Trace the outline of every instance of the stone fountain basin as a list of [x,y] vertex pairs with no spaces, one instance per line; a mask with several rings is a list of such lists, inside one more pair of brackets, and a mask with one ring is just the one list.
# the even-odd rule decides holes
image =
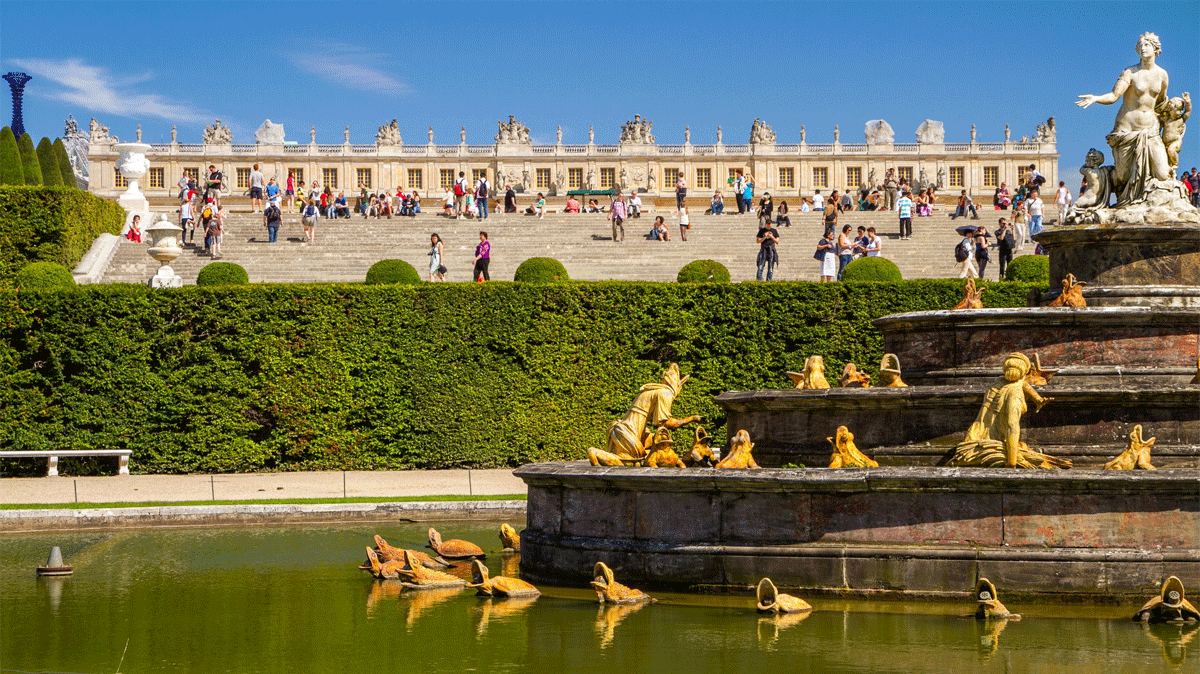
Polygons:
[[622,582],[637,585],[698,588],[745,588],[767,575],[779,584],[815,594],[965,596],[975,579],[984,575],[995,582],[1003,596],[1126,600],[1153,595],[1168,575],[1178,575],[1188,587],[1200,585],[1200,472],[1193,470],[1127,471],[1039,471],[967,468],[889,467],[862,469],[735,470],[598,467],[580,461],[525,465],[514,472],[528,484],[527,527],[522,534],[522,576],[538,583],[585,583],[596,560],[608,563]]
[[[917,386],[905,388],[839,388],[819,390],[768,390],[724,392],[714,400],[726,413],[726,427],[732,430],[746,429],[755,443],[754,453],[760,465],[779,466],[789,463],[808,466],[827,466],[832,449],[827,440],[843,424],[854,434],[857,447],[884,465],[934,465],[945,451],[961,440],[978,413],[986,384],[952,386]],[[1057,385],[1057,377],[1048,386],[1038,387],[1040,394],[1054,398],[1037,413],[1031,408],[1022,418],[1022,437],[1030,446],[1044,448],[1048,453],[1084,464],[1102,464],[1124,450],[1134,425],[1142,424],[1144,438],[1157,437],[1152,453],[1159,467],[1200,468],[1200,385],[1098,387]]]

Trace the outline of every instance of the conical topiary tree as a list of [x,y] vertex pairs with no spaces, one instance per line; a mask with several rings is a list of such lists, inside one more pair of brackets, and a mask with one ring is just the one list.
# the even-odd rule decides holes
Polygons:
[[61,138],[56,138],[53,143],[53,148],[62,178],[63,184],[69,187],[77,187],[75,175],[68,155],[66,151],[65,146]]
[[22,135],[18,142],[18,147],[21,157],[21,165],[26,185],[36,185],[40,186],[42,182],[41,170],[36,151],[30,136],[27,133]]
[[41,172],[43,185],[53,187],[62,185],[62,180],[61,171],[55,158],[52,142],[47,137],[43,137],[39,142],[36,149],[36,154]]
[[6,126],[0,129],[0,185],[25,185],[21,162],[21,158],[16,138],[10,127]]

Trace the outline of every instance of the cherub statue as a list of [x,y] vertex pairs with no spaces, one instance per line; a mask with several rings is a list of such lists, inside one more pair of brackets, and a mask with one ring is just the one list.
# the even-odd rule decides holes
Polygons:
[[1107,208],[1112,190],[1111,174],[1112,176],[1113,166],[1101,166],[1105,158],[1104,154],[1095,148],[1091,148],[1087,153],[1084,165],[1080,168],[1080,172],[1083,177],[1083,187],[1072,209]]
[[1131,470],[1135,469],[1156,470],[1156,467],[1151,464],[1150,457],[1151,448],[1157,439],[1153,436],[1148,440],[1142,440],[1142,425],[1135,425],[1129,436],[1129,446],[1119,455],[1112,460],[1104,464],[1103,468],[1107,470]]
[[[663,373],[661,383],[650,383],[642,386],[624,417],[609,425],[605,450],[590,447],[586,452],[591,465],[603,465],[616,466],[629,464],[640,465],[649,456],[658,428],[677,429],[684,425],[703,420],[699,414],[677,419],[671,416],[671,405],[690,376],[680,377],[678,365],[672,362]],[[655,432],[648,431],[648,426],[653,427]]]
[[1179,97],[1174,97],[1167,100],[1158,105],[1155,110],[1159,117],[1162,127],[1162,139],[1171,171],[1175,172],[1178,168],[1178,155],[1186,129],[1186,124],[1192,108],[1189,92],[1185,92]]
[[839,380],[841,387],[866,388],[870,388],[870,374],[858,371],[854,363],[847,363]]
[[824,376],[825,368],[822,356],[813,355],[806,360],[802,373],[792,372],[786,372],[796,385],[796,389],[826,389],[831,388]]
[[1068,273],[1062,281],[1062,290],[1059,296],[1048,305],[1050,307],[1087,307],[1086,301],[1082,295],[1082,289],[1086,282],[1077,281],[1073,274]]
[[901,380],[901,369],[898,357],[894,354],[888,353],[883,356],[880,366],[880,383],[881,387],[908,387],[908,385]]
[[1030,367],[1030,361],[1023,353],[1012,353],[1003,362],[1003,377],[985,392],[983,402],[976,419],[968,430],[965,439],[947,453],[938,464],[944,466],[965,466],[1062,469],[1071,467],[1071,461],[1053,457],[1031,449],[1020,438],[1020,418],[1027,411],[1026,398],[1032,399],[1038,410],[1051,399],[1038,394],[1026,380]]
[[951,309],[953,310],[968,309],[980,309],[984,308],[981,300],[982,288],[976,288],[975,279],[969,278],[963,288],[963,299]]
[[751,453],[754,444],[751,440],[747,431],[742,429],[730,440],[730,450],[727,456],[714,466],[719,469],[731,468],[736,469],[755,469],[759,468]]
[[880,465],[858,450],[854,442],[854,436],[846,426],[839,426],[836,431],[835,436],[826,438],[834,448],[829,468],[858,468],[876,467]]

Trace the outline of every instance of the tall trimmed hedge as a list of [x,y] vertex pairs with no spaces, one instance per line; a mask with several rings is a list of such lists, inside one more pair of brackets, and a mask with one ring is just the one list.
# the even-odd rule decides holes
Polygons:
[[21,157],[21,166],[26,186],[38,186],[42,185],[42,174],[36,150],[33,144],[31,137],[27,133],[22,135],[18,142],[18,147]]
[[119,205],[73,187],[44,187],[0,186],[0,285],[5,285],[20,268],[31,262],[42,261],[54,262],[70,269],[74,267],[90,247],[95,238],[103,232],[119,234],[124,224],[124,211]]
[[0,185],[25,185],[21,164],[21,157],[16,138],[10,127],[6,126],[0,129]]
[[36,154],[42,174],[42,184],[49,187],[59,186],[63,186],[61,170],[54,154],[53,144],[47,137],[43,137],[36,148]]
[[77,187],[77,183],[70,159],[61,138],[56,138],[53,143],[53,148],[64,186],[73,187]]
[[[807,355],[822,354],[831,373],[853,360],[873,375],[883,342],[870,320],[891,313],[952,307],[962,295],[956,279],[867,284],[690,284],[625,282],[553,284],[292,285],[272,284],[225,288],[187,287],[167,293],[138,286],[84,286],[72,293],[0,293],[0,398],[0,447],[15,449],[131,447],[134,472],[232,471],[513,466],[529,461],[581,458],[588,446],[602,446],[606,426],[625,412],[640,385],[659,380],[664,365],[675,360],[691,378],[673,407],[676,414],[700,413],[721,442],[724,418],[711,398],[725,390],[793,387],[785,372],[801,369]],[[986,306],[1023,306],[1030,286],[995,282],[985,289]],[[44,472],[44,463],[0,463],[4,474]],[[78,472],[90,465],[64,462],[63,470]]]

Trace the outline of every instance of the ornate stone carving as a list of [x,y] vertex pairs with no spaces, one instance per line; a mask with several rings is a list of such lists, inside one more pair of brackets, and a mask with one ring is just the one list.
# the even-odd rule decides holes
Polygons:
[[655,174],[653,169],[649,169],[647,179],[647,190],[650,192],[654,192],[657,186]]
[[838,426],[834,437],[828,437],[827,441],[834,447],[829,468],[857,468],[878,467],[878,463],[859,451],[854,443],[854,436],[846,426]]
[[944,143],[945,132],[943,122],[927,119],[916,129],[916,140],[922,144],[939,144]]
[[465,126],[461,126],[463,127],[460,127],[460,143],[465,145],[466,141]]
[[1005,142],[1009,142],[1011,137],[1011,132],[1009,124],[1005,124],[1004,137]]
[[560,190],[567,189],[567,180],[565,175],[560,169],[556,176],[556,183],[555,187]]
[[804,125],[802,125],[801,128],[800,133],[801,143],[805,143],[806,141],[806,130]]
[[646,429],[648,425],[658,428],[676,429],[686,424],[701,421],[701,416],[695,415],[678,419],[671,416],[671,406],[690,376],[680,377],[678,365],[673,363],[663,372],[661,383],[650,383],[642,386],[624,417],[610,424],[607,433],[606,449],[589,448],[586,453],[592,465],[610,465],[641,464],[648,455],[647,449],[653,439],[653,434]]
[[376,145],[380,147],[387,147],[403,145],[402,135],[399,130],[397,120],[393,119],[390,123],[379,127],[375,137]]
[[586,180],[586,188],[589,190],[593,190],[597,189],[597,185],[595,172],[594,168],[589,168]]
[[835,124],[834,135],[834,143],[840,143],[840,126]]
[[222,124],[221,120],[217,119],[213,124],[205,128],[202,135],[204,145],[228,145],[232,143],[232,133],[227,127]]
[[685,144],[690,144],[690,126],[685,126]]
[[594,144],[594,127],[591,125],[589,125],[588,140],[589,144]]
[[92,117],[89,128],[89,142],[99,144],[111,144],[119,142],[119,139],[115,136],[110,135],[108,127],[101,124],[94,118]]
[[900,363],[897,356],[891,352],[883,355],[880,366],[880,387],[908,387],[908,385],[902,381]]
[[434,132],[432,126],[429,126],[427,135],[428,137],[428,142],[430,145],[434,144]]
[[596,592],[599,604],[614,604],[637,603],[651,601],[651,597],[639,590],[633,589],[616,582],[612,570],[602,562],[597,562],[594,567],[591,585]]
[[177,130],[175,125],[172,125],[171,134],[171,142],[176,144],[177,140]]
[[719,125],[717,128],[716,139],[717,137],[717,144],[722,144],[722,127]]
[[976,125],[972,123],[970,134],[971,143],[976,143]]
[[348,125],[346,125],[344,129],[344,143],[349,144],[350,137],[350,133]]
[[139,123],[136,128],[136,142],[141,143],[142,141],[142,131],[141,126]]
[[315,144],[315,125],[311,125],[313,126],[310,126],[310,144]]
[[64,145],[74,172],[87,179],[89,170],[87,155],[89,147],[89,135],[80,130],[76,121],[70,114],[68,118],[64,123],[64,132],[63,137]]
[[776,136],[771,127],[756,117],[751,127],[749,143],[754,144],[775,144],[776,140]]
[[523,170],[521,174],[521,178],[520,185],[522,190],[526,191],[530,190],[532,185],[530,172],[527,170]]
[[1056,143],[1056,126],[1054,117],[1050,117],[1045,123],[1037,124],[1035,139],[1039,142]]
[[1159,595],[1151,598],[1145,604],[1135,615],[1133,619],[1145,623],[1182,622],[1200,620],[1200,613],[1185,597],[1185,589],[1181,581],[1175,576],[1170,576],[1164,583]]
[[[508,122],[498,121],[498,133],[494,138],[495,142],[500,145],[523,144],[531,144],[530,133],[529,128],[521,122],[516,121],[514,116],[510,114]],[[561,126],[559,132],[561,136]]]
[[1163,127],[1162,138],[1167,154],[1168,162],[1172,173],[1178,170],[1178,154],[1182,144],[1182,139],[1186,130],[1186,122],[1189,118],[1192,106],[1189,92],[1185,92],[1179,97],[1174,97],[1155,108]]
[[1150,458],[1151,448],[1157,440],[1153,436],[1148,440],[1142,440],[1142,425],[1135,425],[1129,436],[1129,445],[1123,452],[1112,460],[1104,464],[1103,468],[1107,470],[1131,470],[1135,469],[1152,470],[1157,470],[1151,463]]
[[946,180],[946,171],[944,166],[939,166],[937,173],[937,180],[936,187],[941,190],[945,184]]
[[620,170],[619,178],[620,182],[619,187],[623,189],[628,189],[629,185],[628,180],[628,173],[626,167],[622,166]]
[[826,389],[830,388],[825,376],[825,369],[823,357],[819,355],[813,355],[806,359],[803,372],[786,372],[795,384],[795,389]]
[[275,145],[282,145],[285,140],[285,131],[282,124],[276,124],[267,118],[254,133],[256,144]]
[[631,173],[632,179],[632,187],[639,188],[646,184],[647,171],[645,167],[641,166],[634,166]]
[[1031,138],[1027,135],[1023,135],[1020,140],[1019,142],[1024,143],[1029,143]]
[[1053,457],[1029,448],[1020,438],[1020,418],[1027,411],[1026,398],[1032,400],[1038,410],[1053,398],[1044,398],[1025,380],[1030,370],[1030,361],[1024,354],[1012,353],[1004,360],[1003,377],[986,391],[979,413],[962,441],[944,456],[938,465],[957,466],[1063,469],[1072,467],[1071,461]]
[[1053,300],[1048,306],[1051,307],[1086,307],[1087,305],[1082,293],[1082,289],[1086,282],[1077,281],[1073,274],[1068,273],[1061,283],[1062,289],[1058,297]]
[[751,452],[754,445],[747,431],[743,429],[737,432],[730,441],[730,450],[727,456],[715,465],[716,469],[758,469],[759,465],[755,461]]
[[619,142],[625,144],[638,144],[642,145],[653,144],[656,139],[652,132],[652,121],[646,119],[642,119],[640,115],[635,115],[634,120],[626,122],[621,128],[621,133]]
[[769,578],[763,578],[757,586],[757,601],[756,608],[759,613],[800,613],[812,611],[812,606],[801,598],[779,592],[773,583]]
[[894,132],[891,126],[885,120],[879,119],[866,122],[864,133],[867,144],[890,144],[894,143]]
[[556,140],[557,144],[562,145],[562,129],[560,124],[556,131]]

